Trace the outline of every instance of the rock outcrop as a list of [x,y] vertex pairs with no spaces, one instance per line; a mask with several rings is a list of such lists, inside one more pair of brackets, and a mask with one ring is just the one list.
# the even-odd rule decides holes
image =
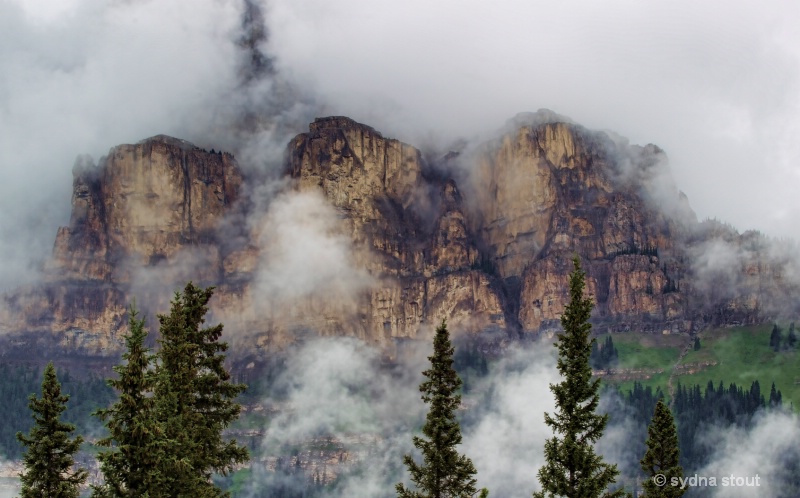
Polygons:
[[[214,317],[236,332],[233,342],[248,355],[279,348],[308,334],[351,335],[385,347],[426,334],[444,317],[455,330],[475,333],[498,330],[505,337],[554,331],[565,306],[572,254],[580,254],[587,272],[587,289],[597,303],[593,317],[597,330],[685,333],[710,325],[752,323],[796,310],[791,297],[798,291],[795,258],[755,232],[740,234],[722,224],[696,221],[685,197],[672,184],[663,151],[654,146],[636,147],[547,113],[518,118],[504,135],[459,155],[467,173],[453,177],[437,160],[429,160],[417,149],[344,117],[319,118],[287,145],[284,190],[272,199],[260,198],[256,187],[243,194],[244,179],[232,154],[203,150],[186,142],[162,136],[114,148],[95,167],[81,159],[76,165],[70,225],[59,229],[44,284],[4,296],[0,314],[0,328],[19,337],[56,332],[60,345],[93,354],[116,353],[128,303],[132,297],[161,305],[182,278],[219,286],[213,305]],[[322,278],[292,283],[292,275],[275,276],[304,254],[313,257],[334,254],[339,274],[317,261],[298,262],[322,273]],[[322,248],[282,246],[282,234],[296,232],[312,221],[319,235],[296,239]]]
[[141,283],[135,279],[149,268],[159,272],[169,263],[178,264],[187,254],[202,255],[203,264],[192,264],[193,279],[205,281],[216,281],[223,269],[215,227],[239,195],[242,177],[233,157],[226,153],[210,153],[187,142],[164,136],[157,136],[134,145],[113,147],[96,167],[87,158],[79,158],[73,170],[74,179],[70,225],[59,229],[55,241],[52,260],[46,268],[46,282],[39,287],[23,290],[5,298],[0,322],[6,330],[38,335],[57,332],[60,345],[94,354],[115,353],[121,345],[120,334],[126,328],[126,312],[134,289]]

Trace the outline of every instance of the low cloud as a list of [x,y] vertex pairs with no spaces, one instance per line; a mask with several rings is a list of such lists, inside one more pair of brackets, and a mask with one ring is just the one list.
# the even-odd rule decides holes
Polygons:
[[261,255],[254,286],[255,292],[270,300],[286,304],[298,299],[314,296],[353,300],[373,284],[373,280],[355,259],[356,255],[351,239],[345,234],[343,221],[322,194],[316,191],[289,191],[278,195],[270,205],[262,224],[257,230],[258,244]]
[[[705,435],[706,444],[712,451],[710,462],[707,466],[698,472],[699,476],[716,477],[717,486],[709,488],[713,497],[728,498],[763,496],[785,497],[796,496],[799,484],[797,463],[800,459],[800,422],[795,414],[777,411],[758,414],[751,429],[732,427],[722,429],[710,429]],[[759,476],[758,486],[724,486],[722,479],[726,477],[732,485],[736,482],[734,478],[747,478],[751,483]]]

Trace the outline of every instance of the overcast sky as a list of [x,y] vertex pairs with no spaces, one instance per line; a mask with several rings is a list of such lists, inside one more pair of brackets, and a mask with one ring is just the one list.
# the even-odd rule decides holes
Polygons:
[[[264,5],[271,38],[263,48],[274,57],[280,76],[321,106],[318,113],[348,115],[416,145],[487,136],[518,113],[547,107],[593,129],[610,129],[639,144],[654,143],[666,150],[676,180],[700,218],[717,217],[741,229],[757,228],[769,235],[800,238],[800,162],[800,5],[796,2],[581,1],[363,0],[276,0]],[[68,223],[72,165],[77,154],[89,153],[96,159],[116,144],[134,142],[159,133],[178,135],[210,148],[243,101],[237,100],[239,61],[236,47],[242,0],[0,0],[0,235],[1,279],[22,277],[31,258],[50,252],[56,226]]]

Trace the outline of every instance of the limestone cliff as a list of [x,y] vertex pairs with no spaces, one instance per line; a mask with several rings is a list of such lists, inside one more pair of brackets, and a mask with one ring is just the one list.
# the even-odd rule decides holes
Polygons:
[[[419,150],[342,116],[318,119],[287,145],[283,193],[264,197],[253,187],[245,200],[242,187],[247,182],[231,154],[204,150],[183,141],[163,136],[113,148],[96,167],[81,159],[75,166],[71,220],[58,231],[45,283],[4,296],[0,313],[0,328],[21,338],[56,332],[60,345],[94,354],[117,350],[128,303],[135,296],[146,305],[164,304],[152,295],[158,287],[172,291],[184,278],[218,286],[212,317],[225,323],[240,351],[250,355],[279,348],[308,334],[351,335],[390,349],[397,340],[425,335],[444,317],[459,332],[501,331],[505,337],[553,331],[564,308],[572,254],[580,254],[588,275],[587,286],[596,303],[593,319],[597,330],[623,331],[632,329],[663,333],[691,332],[706,326],[757,322],[796,308],[792,296],[798,291],[793,257],[756,233],[739,234],[725,225],[696,221],[686,199],[671,182],[665,154],[655,146],[635,147],[605,133],[593,132],[552,114],[519,117],[497,138],[470,148],[456,158],[464,167],[459,175],[437,158],[426,159]],[[324,279],[292,283],[292,275],[283,275],[285,258],[318,257],[313,247],[281,247],[281,231],[297,232],[310,222],[318,233],[307,244],[319,243],[339,260],[346,260],[350,274],[328,273],[324,263],[308,260],[299,262],[323,273]],[[284,212],[276,207],[282,197],[302,200],[314,208],[296,220],[291,204]]]
[[73,169],[74,179],[70,225],[59,229],[55,241],[52,260],[46,268],[46,282],[38,287],[22,290],[5,298],[0,322],[5,330],[38,333],[57,332],[62,345],[100,354],[114,351],[120,347],[119,333],[126,327],[126,310],[132,296],[132,273],[141,274],[142,269],[157,268],[191,248],[192,254],[203,254],[205,264],[192,266],[203,273],[192,278],[213,282],[222,270],[215,232],[217,223],[237,198],[242,179],[241,173],[232,156],[226,153],[210,153],[187,142],[164,136],[157,136],[134,145],[123,145],[113,148],[96,166],[81,157]]

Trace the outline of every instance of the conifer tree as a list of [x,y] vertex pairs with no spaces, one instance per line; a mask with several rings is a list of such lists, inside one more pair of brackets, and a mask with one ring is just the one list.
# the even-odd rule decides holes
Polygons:
[[553,416],[545,412],[545,422],[558,434],[545,443],[545,465],[539,469],[538,477],[543,490],[533,494],[537,498],[551,498],[557,496],[572,498],[593,498],[597,497],[614,498],[625,496],[622,490],[612,492],[606,491],[619,473],[616,466],[605,463],[602,457],[594,453],[594,445],[601,437],[608,421],[608,415],[595,414],[599,401],[599,379],[593,380],[589,360],[594,339],[590,339],[591,326],[589,319],[593,305],[591,299],[584,298],[585,274],[581,268],[580,261],[576,255],[573,259],[574,269],[570,276],[569,289],[570,300],[561,318],[563,332],[559,334],[555,344],[559,351],[557,367],[563,379],[561,383],[551,384],[550,388],[555,397],[557,413]]
[[99,410],[94,414],[106,422],[109,436],[99,441],[98,445],[112,448],[98,454],[105,485],[94,488],[93,497],[152,497],[159,496],[156,485],[158,481],[157,463],[163,455],[160,443],[160,433],[154,419],[153,409],[154,401],[152,395],[154,378],[151,371],[152,356],[144,344],[147,333],[144,328],[144,319],[140,320],[134,302],[129,311],[129,333],[126,337],[127,352],[122,357],[125,364],[113,367],[119,378],[109,380],[108,384],[120,393],[118,401],[108,409]]
[[774,324],[771,334],[770,339],[770,347],[772,347],[775,352],[778,352],[780,348],[782,338],[781,337],[781,332],[777,324]]
[[795,331],[795,325],[793,321],[789,326],[788,333],[786,339],[786,345],[787,349],[794,349],[797,342],[797,337]]
[[238,418],[241,406],[233,400],[246,389],[245,385],[230,382],[230,375],[224,365],[227,344],[219,341],[224,325],[201,328],[208,309],[207,304],[213,294],[213,287],[201,289],[189,282],[181,293],[177,293],[172,301],[170,315],[159,315],[161,337],[155,376],[154,396],[155,400],[154,413],[159,429],[163,431],[163,441],[170,449],[160,461],[159,487],[164,496],[181,496],[206,497],[229,496],[212,484],[211,479],[213,471],[225,475],[250,458],[247,449],[233,440],[223,441],[221,431]]
[[70,435],[75,429],[75,425],[60,421],[60,416],[65,410],[69,396],[61,393],[61,386],[57,378],[54,366],[51,361],[45,368],[41,387],[42,395],[39,399],[32,393],[29,399],[29,408],[33,413],[34,425],[28,436],[17,432],[17,438],[27,449],[23,459],[25,470],[20,476],[22,498],[75,498],[79,496],[80,486],[87,478],[87,471],[81,468],[73,470],[75,454],[84,440],[80,435],[71,440]]
[[656,405],[651,423],[648,428],[647,450],[641,462],[641,467],[647,478],[643,484],[644,493],[642,497],[651,498],[677,498],[683,496],[687,489],[680,486],[672,486],[672,478],[683,478],[683,470],[679,463],[679,445],[678,436],[674,420],[669,408],[663,401],[659,400]]
[[[415,436],[413,440],[415,446],[421,451],[424,462],[421,466],[409,455],[404,457],[404,462],[418,491],[409,490],[401,483],[396,486],[398,498],[471,498],[477,493],[474,465],[468,457],[457,452],[456,447],[463,441],[459,423],[456,419],[455,412],[461,401],[461,396],[458,391],[462,383],[453,366],[453,349],[444,319],[436,330],[433,355],[429,357],[432,366],[422,374],[428,379],[422,383],[419,388],[422,393],[422,400],[430,406],[423,429],[426,439]],[[481,493],[481,497],[487,496],[488,492],[484,489]]]

